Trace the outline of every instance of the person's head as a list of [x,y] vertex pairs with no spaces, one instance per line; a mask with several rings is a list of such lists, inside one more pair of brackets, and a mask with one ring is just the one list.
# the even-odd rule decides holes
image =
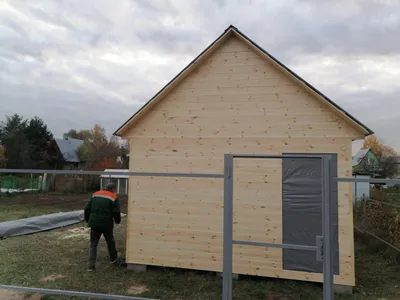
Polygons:
[[111,182],[107,184],[105,189],[108,191],[113,192],[111,193],[116,193],[116,185],[113,183]]

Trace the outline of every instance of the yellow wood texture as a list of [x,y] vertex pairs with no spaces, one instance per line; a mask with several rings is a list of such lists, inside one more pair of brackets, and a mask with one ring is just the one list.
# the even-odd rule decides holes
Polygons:
[[[339,177],[351,177],[351,140],[359,138],[360,132],[326,107],[316,98],[298,87],[271,64],[262,59],[240,40],[232,37],[160,102],[149,110],[146,115],[125,135],[130,138],[130,171],[154,172],[223,173],[223,157],[224,153],[267,154],[279,154],[287,152],[318,153],[337,153]],[[134,263],[217,271],[222,271],[223,179],[179,178],[156,178],[131,177],[129,184],[127,263]],[[234,189],[234,239],[282,243],[282,177],[280,160],[246,160],[240,159],[235,161]],[[234,245],[234,273],[313,281],[322,281],[321,274],[282,270],[282,249]],[[351,190],[350,184],[342,182],[339,186],[339,222],[340,274],[334,278],[337,284],[354,285],[354,256]]]
[[[282,92],[282,87],[286,95],[293,94],[302,90],[310,93],[345,123],[358,131],[361,138],[370,133],[367,128],[351,117],[344,111],[328,101],[326,97],[317,92],[301,79],[296,76],[274,59],[264,52],[253,43],[234,28],[229,28],[200,55],[193,61],[158,93],[141,109],[118,129],[116,134],[122,136],[126,136],[126,132],[138,122],[143,116],[147,116],[148,111],[161,101],[183,81],[186,81],[190,85],[186,87],[190,92],[191,89],[190,82],[187,77],[200,67],[206,65],[215,65],[213,59],[220,58],[224,59],[223,64],[217,65],[218,69],[214,69],[212,73],[217,76],[216,80],[219,82],[218,89],[226,94],[247,91],[242,89],[243,87],[252,88],[252,92],[256,92],[259,94]],[[275,71],[280,72],[280,76],[276,77],[274,73],[260,71],[258,67],[260,59],[273,65]],[[220,79],[230,77],[231,72],[235,74],[235,82],[238,85],[232,85],[232,82],[225,83]],[[209,86],[214,93],[213,81],[210,86],[206,83],[212,78],[209,78],[203,82],[202,88],[206,90],[207,96],[210,96],[207,89]],[[220,48],[223,44],[228,44],[229,52],[233,52],[233,56],[226,55]],[[282,75],[286,76],[291,82],[288,87],[281,79]],[[233,38],[242,42],[235,45],[226,41],[232,40]],[[246,76],[249,72],[253,72],[252,77],[254,81],[250,82]],[[214,55],[217,50],[220,55]],[[265,82],[264,78],[268,78],[268,82]],[[184,90],[184,87],[180,86],[180,90]],[[199,87],[196,81],[196,90]],[[202,93],[197,90],[197,95]],[[201,82],[202,78],[196,78]],[[271,89],[265,90],[266,86]],[[278,80],[279,84],[275,84]],[[261,88],[257,91],[257,87]]]

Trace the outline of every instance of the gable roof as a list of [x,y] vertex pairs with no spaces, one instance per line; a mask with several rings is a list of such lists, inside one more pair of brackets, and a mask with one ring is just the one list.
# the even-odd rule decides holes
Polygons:
[[80,161],[78,154],[78,148],[85,142],[82,140],[70,138],[69,138],[67,139],[54,139],[54,140],[58,147],[63,157],[65,162],[77,163],[81,162]]
[[273,62],[276,66],[281,68],[285,73],[294,78],[301,84],[303,84],[310,90],[331,106],[334,109],[339,112],[348,120],[367,136],[375,133],[374,132],[330,99],[300,77],[267,52],[232,25],[230,25],[223,33],[202,52],[155,95],[145,104],[130,118],[115,131],[113,135],[122,136],[125,130],[135,122],[140,116],[144,114],[147,109],[159,100],[185,78],[195,68],[212,53],[230,36],[233,34],[267,59]]
[[358,165],[370,150],[370,148],[365,148],[367,149],[360,149],[355,155],[352,160],[352,165],[353,167]]

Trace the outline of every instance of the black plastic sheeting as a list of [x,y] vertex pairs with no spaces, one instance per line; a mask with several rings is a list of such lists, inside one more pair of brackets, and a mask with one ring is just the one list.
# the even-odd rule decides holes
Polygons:
[[[294,159],[290,158],[284,158],[282,164],[282,188],[283,210],[283,244],[291,244],[316,246],[316,236],[322,236],[322,200],[321,195],[322,187],[321,180],[322,176],[321,171],[321,160],[317,159],[298,158]],[[323,267],[322,262],[316,260],[316,253],[311,251],[286,249],[283,249],[283,270],[289,270],[322,273]],[[331,186],[332,216],[333,223],[332,227],[333,241],[331,247],[333,255],[333,270],[335,275],[339,274],[338,220],[338,193],[337,184]],[[337,154],[329,154],[332,155],[330,170],[332,176],[337,177]]]
[[84,210],[77,210],[79,211],[63,212],[38,216],[33,217],[24,219],[8,221],[0,223],[0,240],[8,237],[17,236],[35,233],[54,229],[79,223],[84,220]]

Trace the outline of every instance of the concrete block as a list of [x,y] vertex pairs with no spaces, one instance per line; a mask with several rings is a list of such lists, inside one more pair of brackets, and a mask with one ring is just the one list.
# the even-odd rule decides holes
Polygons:
[[334,284],[333,287],[335,293],[340,294],[353,294],[353,288],[352,286],[340,285]]
[[128,263],[127,265],[127,269],[135,272],[146,272],[147,270],[147,265],[137,264],[132,264]]

